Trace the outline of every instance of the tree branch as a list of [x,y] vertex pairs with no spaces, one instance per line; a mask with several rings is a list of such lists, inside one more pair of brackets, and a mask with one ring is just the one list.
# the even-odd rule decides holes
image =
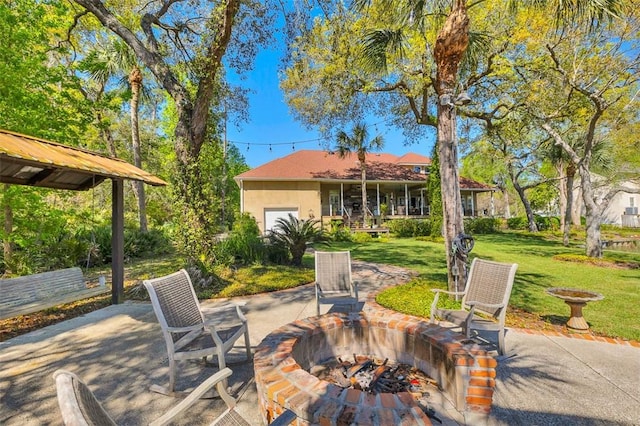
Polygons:
[[207,60],[205,68],[204,76],[199,83],[194,111],[193,128],[193,132],[196,143],[193,148],[199,150],[205,136],[208,123],[208,117],[212,99],[214,94],[214,83],[217,77],[219,68],[221,67],[223,57],[231,39],[233,25],[240,6],[240,0],[227,0],[226,4],[223,11],[222,19],[218,21],[218,25],[215,33],[214,38],[207,51]]

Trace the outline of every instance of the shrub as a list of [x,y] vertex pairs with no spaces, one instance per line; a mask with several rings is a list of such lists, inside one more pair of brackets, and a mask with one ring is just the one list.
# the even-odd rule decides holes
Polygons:
[[266,257],[268,262],[272,264],[281,265],[286,265],[289,261],[289,250],[284,246],[280,244],[271,244],[267,239],[267,244],[265,245],[266,251]]
[[168,238],[161,230],[155,229],[151,229],[146,232],[142,232],[138,229],[130,229],[125,230],[124,241],[124,248],[125,256],[132,258],[136,258],[153,257],[170,253],[173,249]]
[[431,229],[430,236],[433,238],[442,238],[443,232],[443,219],[440,215],[440,217],[433,216],[431,219]]
[[254,218],[246,212],[235,220],[233,227],[228,237],[224,238],[215,245],[214,251],[217,263],[228,265],[249,265],[255,263],[262,263],[266,255],[266,248],[262,238],[260,236],[260,230]]
[[509,229],[516,230],[527,230],[528,228],[528,222],[527,218],[522,216],[517,216],[519,217],[514,217],[507,219],[507,226]]
[[414,220],[414,228],[413,235],[411,235],[415,237],[422,236],[427,236],[431,234],[431,230],[432,224],[430,220]]
[[356,232],[352,234],[351,239],[353,242],[358,243],[366,243],[370,242],[374,239],[373,238],[371,234],[366,232]]
[[557,217],[552,217],[535,215],[534,219],[539,231],[554,230],[558,230],[560,227],[560,219]]
[[404,238],[430,235],[432,227],[431,221],[427,220],[403,219],[394,219],[387,222],[387,225],[391,233],[392,233],[399,237]]
[[494,233],[498,230],[500,223],[499,219],[487,217],[481,218],[475,218],[465,219],[464,224],[464,228],[466,232],[474,234],[487,234]]
[[345,227],[343,221],[331,221],[330,226],[330,230],[328,234],[329,238],[333,241],[338,242],[347,242],[351,241],[351,233],[349,229]]
[[297,218],[290,213],[287,218],[277,218],[274,229],[270,231],[268,236],[270,243],[275,246],[279,246],[288,250],[291,256],[291,263],[295,266],[301,266],[303,256],[308,244],[317,243],[323,243],[329,240],[323,229],[319,225],[320,221],[313,219],[306,220]]
[[[138,258],[151,257],[171,253],[173,249],[172,243],[163,230],[157,229],[151,229],[146,232],[142,232],[138,229],[130,229],[128,228],[124,230],[124,254],[125,258]],[[90,251],[90,261],[91,265],[98,265],[111,262],[112,258],[112,233],[111,227],[107,225],[96,227],[91,233],[85,232],[83,236],[88,242],[88,246]]]
[[401,238],[407,238],[412,236],[413,232],[413,226],[410,219],[394,219],[387,222],[387,227],[389,228],[390,232]]

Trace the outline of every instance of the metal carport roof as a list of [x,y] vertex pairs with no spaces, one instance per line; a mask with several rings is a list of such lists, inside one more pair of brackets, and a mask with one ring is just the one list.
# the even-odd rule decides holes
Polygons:
[[166,182],[122,160],[82,149],[63,145],[55,142],[0,129],[0,183],[14,184],[71,190],[87,190],[108,179],[112,179],[112,303],[116,304],[122,301],[124,294],[124,198],[123,179],[140,181],[155,186],[164,186]]

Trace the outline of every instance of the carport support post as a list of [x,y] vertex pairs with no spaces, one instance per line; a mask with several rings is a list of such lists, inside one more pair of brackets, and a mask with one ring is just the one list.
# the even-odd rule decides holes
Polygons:
[[119,179],[112,179],[112,304],[118,304],[124,301],[124,292],[123,288],[124,274],[124,201],[123,180]]

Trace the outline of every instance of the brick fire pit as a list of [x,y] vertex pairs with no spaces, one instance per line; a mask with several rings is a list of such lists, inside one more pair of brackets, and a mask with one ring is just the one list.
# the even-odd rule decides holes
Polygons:
[[492,356],[479,346],[465,340],[465,336],[421,319],[384,309],[371,296],[362,313],[336,313],[303,319],[286,325],[267,335],[255,351],[254,361],[255,377],[260,408],[264,421],[268,423],[286,408],[294,411],[298,418],[293,424],[302,425],[323,424],[432,424],[409,392],[375,395],[355,389],[345,389],[309,374],[310,369],[328,359],[355,353],[374,356],[383,359],[387,358],[414,366],[436,380],[470,425],[484,420],[490,411],[493,394],[496,362]]

